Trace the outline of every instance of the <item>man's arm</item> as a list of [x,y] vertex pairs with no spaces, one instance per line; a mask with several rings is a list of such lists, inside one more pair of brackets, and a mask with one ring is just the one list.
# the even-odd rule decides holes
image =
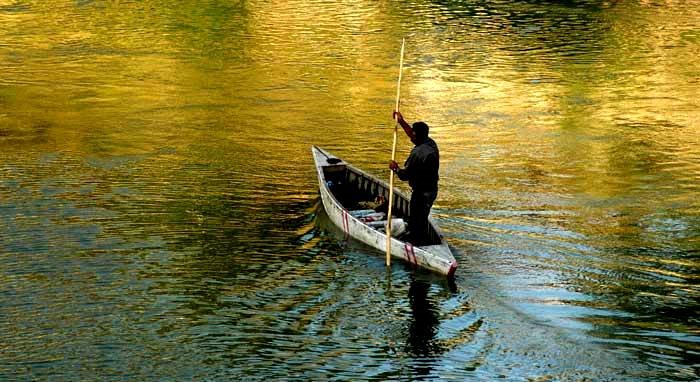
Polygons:
[[396,173],[401,180],[406,181],[410,179],[415,169],[415,158],[412,152],[407,159],[404,165],[405,166],[403,169],[399,167],[398,163],[395,161],[390,161],[389,168]]
[[401,169],[396,161],[390,161],[389,166],[389,168],[397,174],[399,178],[400,179],[404,181],[408,180],[408,173],[409,175],[408,169]]
[[412,129],[410,125],[406,122],[402,115],[399,111],[395,111],[394,110],[393,117],[402,127],[407,136],[411,139],[412,143],[415,139],[415,134]]

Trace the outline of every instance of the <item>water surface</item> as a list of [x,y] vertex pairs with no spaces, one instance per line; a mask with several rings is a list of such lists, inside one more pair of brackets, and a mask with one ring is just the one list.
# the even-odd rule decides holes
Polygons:
[[[0,379],[53,380],[327,380],[693,381],[700,378],[700,288],[700,116],[699,109],[700,4],[696,1],[407,1],[403,2],[241,1],[6,1],[0,1],[0,368]],[[407,119],[427,121],[442,153],[440,193],[432,211],[461,263],[453,283],[396,262],[388,272],[381,253],[342,238],[321,209],[309,145],[319,145],[374,174],[387,177],[401,37],[407,40],[400,106]],[[405,159],[412,145],[400,136],[397,156]]]

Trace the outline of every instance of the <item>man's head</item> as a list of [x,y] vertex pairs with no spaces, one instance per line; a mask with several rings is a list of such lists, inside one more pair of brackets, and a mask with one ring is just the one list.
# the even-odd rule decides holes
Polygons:
[[422,122],[416,122],[412,124],[412,129],[415,135],[416,140],[417,142],[421,142],[425,141],[428,137],[429,130],[429,126],[426,123]]

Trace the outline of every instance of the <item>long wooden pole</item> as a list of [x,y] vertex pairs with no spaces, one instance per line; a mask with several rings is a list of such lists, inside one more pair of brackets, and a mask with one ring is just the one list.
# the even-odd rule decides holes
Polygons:
[[[393,170],[390,170],[389,181],[390,188],[389,189],[389,195],[387,215],[387,220],[386,233],[387,237],[386,242],[386,265],[391,266],[391,237],[392,239],[391,230],[391,224],[393,201],[393,190],[394,174]],[[405,41],[405,37],[402,41],[399,72],[397,88],[396,102],[395,111],[399,111],[400,89],[402,74],[403,60]],[[395,161],[397,139],[398,121],[396,122],[393,133],[393,140],[391,161]]]

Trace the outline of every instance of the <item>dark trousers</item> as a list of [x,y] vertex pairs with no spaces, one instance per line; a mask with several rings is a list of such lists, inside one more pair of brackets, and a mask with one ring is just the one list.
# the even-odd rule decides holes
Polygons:
[[411,195],[410,204],[410,217],[408,221],[408,227],[409,235],[408,240],[414,245],[418,246],[430,244],[429,239],[429,228],[428,218],[432,205],[435,200],[437,195],[437,191],[413,191]]

